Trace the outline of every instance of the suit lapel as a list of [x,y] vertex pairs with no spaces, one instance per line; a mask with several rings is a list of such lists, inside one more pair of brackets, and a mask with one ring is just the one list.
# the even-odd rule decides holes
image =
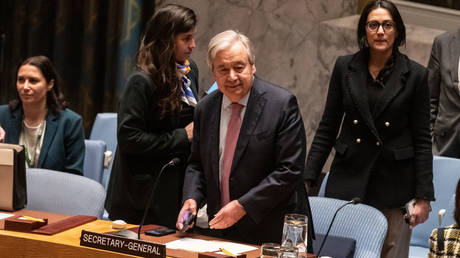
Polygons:
[[373,115],[374,119],[378,118],[378,117],[388,105],[401,91],[405,85],[405,81],[406,77],[405,76],[409,71],[406,61],[401,54],[396,54],[395,59],[394,69],[387,81],[384,88],[383,92],[381,96],[377,101],[375,105]]
[[190,87],[194,96],[197,101],[199,101],[199,97],[197,89],[197,85],[195,84],[194,80],[191,80],[191,87]]
[[355,55],[350,63],[349,68],[349,73],[347,76],[347,82],[346,86],[356,107],[361,115],[364,121],[374,135],[379,138],[378,133],[374,124],[369,105],[367,91],[367,82],[368,70],[367,63],[364,51],[360,51],[357,55]]
[[42,167],[44,161],[47,155],[52,141],[57,130],[58,124],[58,118],[54,115],[50,113],[48,113],[46,119],[46,125],[44,137],[42,147],[40,151],[40,154],[38,163],[38,167]]
[[202,124],[205,125],[205,124],[209,125],[208,132],[209,142],[210,146],[209,146],[208,150],[213,150],[209,153],[212,170],[217,172],[212,174],[214,175],[214,181],[217,186],[217,189],[220,189],[219,172],[220,171],[219,164],[219,150],[220,128],[221,110],[223,94],[220,92],[216,92],[217,96],[216,97],[216,101],[210,101],[209,107],[206,107],[206,112],[210,113],[209,121],[203,121]]
[[232,163],[231,174],[243,155],[245,149],[249,141],[249,139],[255,129],[260,118],[263,112],[264,107],[266,103],[266,99],[262,97],[265,91],[256,76],[254,81],[248,101],[245,113],[240,130],[234,155]]
[[458,30],[456,34],[453,36],[449,42],[450,56],[450,62],[449,64],[452,69],[451,68],[450,74],[451,72],[451,77],[452,83],[456,86],[457,86],[457,93],[460,93],[460,91],[458,88],[459,79],[458,76],[458,65],[460,53],[460,48],[457,46],[460,46],[460,30]]

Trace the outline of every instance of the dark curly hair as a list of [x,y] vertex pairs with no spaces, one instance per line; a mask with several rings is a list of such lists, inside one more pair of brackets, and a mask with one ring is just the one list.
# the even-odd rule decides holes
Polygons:
[[[61,80],[53,64],[49,58],[45,56],[34,56],[28,58],[24,61],[17,67],[16,74],[16,82],[17,80],[17,76],[20,68],[25,65],[31,65],[36,67],[40,70],[48,84],[51,80],[55,81],[51,90],[47,92],[46,99],[46,104],[49,112],[53,113],[55,115],[59,115],[59,110],[65,109],[67,107],[67,103],[60,89],[61,84]],[[19,94],[17,91],[17,98],[9,102],[9,107],[11,110],[15,110],[21,106],[22,102],[19,96]]]
[[160,117],[164,117],[166,113],[180,111],[180,100],[182,95],[181,88],[181,84],[177,72],[174,48],[174,36],[180,33],[188,32],[196,26],[197,20],[196,15],[193,10],[186,7],[174,4],[169,4],[159,9],[148,22],[138,51],[136,64],[137,68],[149,75],[152,80],[157,83],[155,93],[159,100]]

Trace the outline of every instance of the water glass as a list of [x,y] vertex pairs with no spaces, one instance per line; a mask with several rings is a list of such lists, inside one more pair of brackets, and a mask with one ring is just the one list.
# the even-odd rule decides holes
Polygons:
[[281,246],[283,247],[280,247],[278,255],[279,258],[298,258],[299,256],[299,251],[297,247],[291,246],[285,247]]
[[277,258],[280,250],[280,246],[279,244],[271,243],[263,243],[261,249],[261,258]]
[[284,220],[282,239],[282,247],[297,247],[300,253],[306,252],[307,246],[307,238],[308,222],[308,218],[306,215],[298,214],[286,214]]

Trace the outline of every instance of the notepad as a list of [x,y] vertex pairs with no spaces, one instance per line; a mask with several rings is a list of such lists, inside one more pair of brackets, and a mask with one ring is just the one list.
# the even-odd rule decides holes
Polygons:
[[14,216],[14,214],[8,213],[0,213],[0,220],[10,217]]
[[179,249],[196,252],[218,252],[222,248],[230,252],[235,254],[239,254],[258,249],[252,246],[224,241],[209,240],[195,239],[186,237],[184,238],[166,243],[167,248],[175,249]]

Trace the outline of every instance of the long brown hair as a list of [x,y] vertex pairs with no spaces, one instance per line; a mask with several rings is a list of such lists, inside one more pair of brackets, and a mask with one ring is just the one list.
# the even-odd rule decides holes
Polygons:
[[170,4],[163,7],[156,12],[148,22],[137,54],[137,60],[136,64],[137,68],[146,73],[156,84],[155,93],[159,100],[160,117],[164,117],[168,113],[180,111],[180,100],[182,95],[181,88],[181,84],[177,73],[174,46],[174,36],[180,33],[188,32],[196,26],[197,19],[194,11],[186,7],[174,4]]
[[[46,100],[46,104],[49,112],[54,113],[52,114],[57,115],[60,113],[58,111],[67,108],[67,103],[63,95],[60,88],[62,83],[60,77],[55,68],[53,64],[49,58],[45,56],[33,56],[28,58],[24,61],[17,67],[16,76],[16,83],[17,79],[17,75],[20,68],[25,65],[30,65],[34,66],[40,70],[48,84],[51,80],[55,80],[53,86],[51,90],[47,92]],[[9,102],[9,106],[12,111],[16,109],[23,104],[17,92],[17,98]]]

